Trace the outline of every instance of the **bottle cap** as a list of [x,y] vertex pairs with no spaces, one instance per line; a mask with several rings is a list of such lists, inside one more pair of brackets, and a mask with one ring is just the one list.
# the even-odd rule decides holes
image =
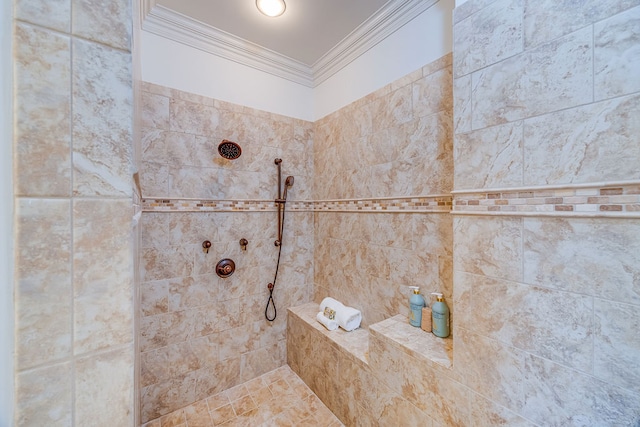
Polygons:
[[421,293],[419,291],[419,287],[415,286],[409,286],[409,290],[410,288],[413,292],[413,294],[417,294]]
[[439,302],[443,301],[443,295],[442,293],[438,293],[434,292],[435,293],[431,293],[431,295],[435,295],[436,296],[436,300]]

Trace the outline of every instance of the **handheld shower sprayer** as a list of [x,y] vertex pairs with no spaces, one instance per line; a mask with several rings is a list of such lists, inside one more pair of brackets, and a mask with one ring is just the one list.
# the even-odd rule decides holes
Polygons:
[[278,168],[278,175],[277,179],[278,183],[277,197],[275,201],[277,207],[278,217],[278,236],[274,243],[279,249],[278,254],[278,258],[273,282],[268,284],[269,296],[266,308],[265,309],[265,318],[269,321],[275,320],[277,313],[274,300],[273,299],[273,293],[276,283],[280,260],[282,249],[282,241],[284,225],[285,209],[288,188],[292,187],[294,183],[294,176],[287,176],[284,183],[284,189],[282,186],[282,180],[281,167],[282,159],[276,158],[274,162]]

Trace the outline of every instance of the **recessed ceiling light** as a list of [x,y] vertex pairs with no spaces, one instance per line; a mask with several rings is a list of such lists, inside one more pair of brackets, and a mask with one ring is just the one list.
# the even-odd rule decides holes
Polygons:
[[286,6],[284,0],[256,0],[256,5],[259,11],[265,15],[271,17],[276,17],[281,15],[285,12]]

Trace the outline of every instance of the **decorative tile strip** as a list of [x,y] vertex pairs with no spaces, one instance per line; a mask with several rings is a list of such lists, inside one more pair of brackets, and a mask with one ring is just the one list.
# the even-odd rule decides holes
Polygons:
[[591,217],[600,216],[640,218],[640,182],[620,182],[616,183],[603,183],[557,186],[487,190],[468,190],[454,191],[454,204],[452,214],[501,215],[542,216],[580,216]]
[[[287,211],[336,212],[396,212],[415,213],[426,212],[449,213],[453,204],[451,195],[434,195],[427,196],[388,198],[354,199],[323,200],[313,201],[299,201],[293,200],[287,201]],[[142,202],[142,210],[149,212],[196,212],[200,211],[227,212],[249,211],[260,212],[274,211],[278,208],[273,200],[210,200],[155,198],[144,198]]]

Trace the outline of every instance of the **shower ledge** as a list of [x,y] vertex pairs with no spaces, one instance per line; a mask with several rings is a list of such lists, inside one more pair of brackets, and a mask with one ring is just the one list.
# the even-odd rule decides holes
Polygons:
[[307,303],[296,307],[290,307],[288,311],[318,331],[337,347],[346,353],[351,355],[368,365],[369,341],[370,337],[381,340],[388,344],[396,347],[407,354],[428,363],[434,363],[448,369],[452,369],[453,351],[453,341],[451,337],[445,339],[439,338],[421,329],[409,325],[406,316],[397,315],[377,323],[370,325],[368,329],[360,328],[348,333],[340,328],[334,331],[329,331],[315,319],[319,309],[318,303]]

